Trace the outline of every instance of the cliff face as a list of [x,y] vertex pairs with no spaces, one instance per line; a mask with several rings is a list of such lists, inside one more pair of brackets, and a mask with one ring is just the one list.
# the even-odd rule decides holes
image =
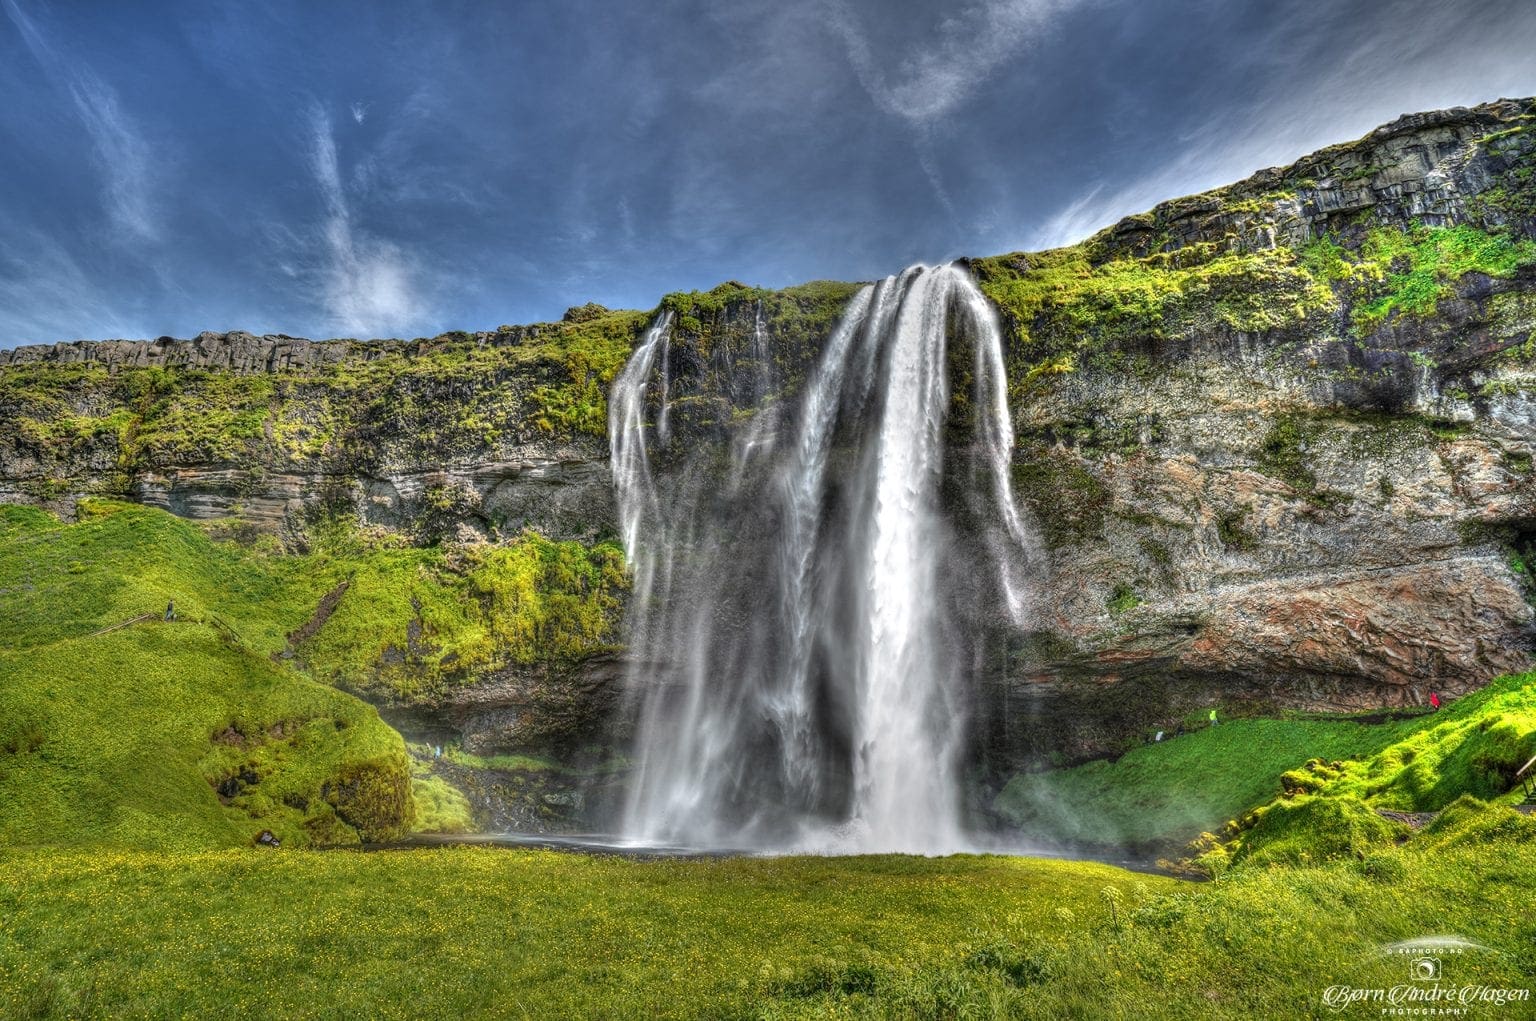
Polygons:
[[78,342],[0,352],[0,415],[12,425],[0,443],[0,499],[43,503],[65,511],[83,495],[124,497],[198,519],[232,519],[302,542],[304,520],[320,508],[355,510],[361,520],[431,541],[463,524],[479,530],[535,528],[552,537],[592,537],[612,522],[604,464],[603,387],[621,365],[644,315],[600,311],[572,321],[410,342],[311,341],[237,333],[201,335],[194,340]]
[[[1525,100],[1415,116],[1225,189],[1164,204],[1068,249],[970,261],[1009,329],[1010,396],[1018,438],[1014,480],[1049,550],[1034,629],[1018,634],[974,608],[994,647],[975,697],[982,765],[995,776],[1034,760],[1108,752],[1211,702],[1351,710],[1418,702],[1432,689],[1453,695],[1530,662],[1534,637],[1528,552],[1536,542],[1536,106]],[[205,334],[192,341],[74,343],[0,353],[0,500],[43,504],[66,514],[81,495],[120,496],[211,521],[235,539],[274,533],[296,549],[338,516],[418,544],[505,542],[525,529],[590,545],[614,530],[603,395],[650,316],[586,307],[561,323],[400,343]],[[678,318],[667,361],[675,439],[664,458],[672,471],[718,471],[717,453],[767,416],[783,414],[851,287],[827,284],[769,293],[733,284],[664,300]],[[412,728],[458,730],[477,751],[574,749],[623,739],[615,653],[595,647],[576,656],[456,672],[433,660],[445,684],[370,691]],[[430,616],[404,596],[385,621],[397,658],[431,658]]]
[[1529,663],[1533,644],[1529,551],[1536,540],[1536,342],[1536,215],[1531,101],[1405,117],[1364,137],[1216,192],[1168,203],[1065,251],[975,261],[973,268],[1010,318],[1018,344],[1014,379],[1021,483],[1053,552],[1040,634],[1004,684],[1007,694],[1078,722],[1077,746],[1113,744],[1112,730],[1166,725],[1209,701],[1349,711],[1425,701],[1431,689],[1455,695]]

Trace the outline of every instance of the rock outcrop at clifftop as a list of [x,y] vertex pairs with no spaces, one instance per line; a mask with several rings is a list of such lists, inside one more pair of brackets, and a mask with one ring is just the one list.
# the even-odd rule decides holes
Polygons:
[[1528,230],[1529,210],[1503,203],[1529,182],[1512,172],[1527,164],[1528,140],[1522,138],[1530,114],[1531,100],[1500,100],[1485,105],[1405,115],[1356,141],[1319,150],[1286,167],[1265,169],[1234,185],[1163,203],[1147,213],[1124,218],[1097,237],[1107,253],[1142,256],[1209,243],[1228,249],[1256,250],[1305,244],[1365,212],[1380,222],[1417,223],[1433,226],[1470,222]]
[[197,519],[230,518],[301,540],[305,516],[352,507],[363,520],[430,541],[464,524],[483,531],[533,527],[553,537],[590,538],[612,525],[604,460],[602,387],[622,363],[643,314],[602,312],[582,320],[406,342],[312,341],[283,337],[204,333],[194,340],[75,342],[0,352],[0,416],[13,425],[0,445],[0,500],[40,502],[65,511],[82,495],[128,498]]
[[[1207,704],[1356,710],[1421,701],[1431,689],[1455,695],[1532,659],[1536,501],[1536,102],[1518,100],[1410,117],[1227,188],[1161,205],[1067,249],[969,260],[1010,330],[1009,385],[1018,441],[1014,480],[1049,549],[1034,629],[1018,634],[981,605],[972,609],[994,652],[980,669],[975,705],[980,763],[995,776],[1034,762],[1110,752]],[[302,545],[316,522],[341,513],[421,543],[511,537],[525,528],[589,543],[612,531],[604,393],[650,315],[587,308],[559,323],[412,342],[316,342],[208,333],[192,341],[73,343],[0,352],[0,500],[40,503],[66,513],[81,495],[120,496]],[[674,441],[663,458],[668,471],[717,472],[715,452],[786,411],[851,287],[823,283],[775,293],[728,283],[710,292],[667,296],[677,326],[666,358]],[[607,653],[584,666],[525,664],[484,677],[468,676],[408,710],[423,727],[453,727],[481,751],[563,748],[615,725],[617,668]],[[401,649],[421,611],[404,605],[395,616]]]
[[282,335],[256,336],[240,331],[226,333],[205,332],[187,342],[164,336],[153,341],[114,340],[61,342],[53,345],[28,345],[0,352],[0,365],[18,365],[42,362],[57,364],[94,363],[113,369],[158,367],[253,373],[319,369],[352,359],[360,361],[387,356],[400,348],[384,342],[360,343],[353,341],[316,342]]

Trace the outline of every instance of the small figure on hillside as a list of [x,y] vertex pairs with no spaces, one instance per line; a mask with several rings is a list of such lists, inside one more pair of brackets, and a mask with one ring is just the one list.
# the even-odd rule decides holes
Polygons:
[[165,611],[163,620],[167,622],[173,621],[176,619],[174,606],[174,600],[168,602],[167,607]]
[[442,754],[442,750],[440,745],[436,745],[438,746],[434,746],[434,758],[441,758]]
[[1438,710],[1441,706],[1441,701],[1437,693],[1431,692],[1429,696],[1429,702],[1433,710]]
[[1214,726],[1218,725],[1217,709],[1213,707],[1209,712],[1208,717],[1210,726]]
[[1164,730],[1160,730],[1156,732],[1154,740],[1156,742],[1161,742],[1164,738]]

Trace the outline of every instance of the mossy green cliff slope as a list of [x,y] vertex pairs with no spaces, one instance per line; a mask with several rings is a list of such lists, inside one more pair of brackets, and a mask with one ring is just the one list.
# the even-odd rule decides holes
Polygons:
[[[1241,711],[1366,709],[1466,691],[1530,662],[1533,636],[1530,549],[1536,545],[1536,136],[1530,99],[1414,116],[1225,189],[1167,203],[1067,249],[969,260],[1005,320],[1017,449],[1014,478],[1047,548],[1038,619],[1022,633],[977,616],[993,647],[973,708],[979,776],[996,790],[1021,766],[1114,752],[1214,701]],[[351,551],[296,592],[285,666],[367,697],[415,737],[463,743],[465,754],[540,754],[597,768],[622,741],[619,564],[604,430],[606,389],[652,314],[582,306],[557,323],[405,342],[310,341],[227,333],[183,341],[72,343],[0,353],[0,499],[72,514],[82,496],[133,500],[202,521],[273,565]],[[716,471],[730,442],[764,413],[783,414],[853,287],[829,282],[772,292],[733,283],[663,299],[676,324],[666,363],[675,440],[663,460],[669,470]]]

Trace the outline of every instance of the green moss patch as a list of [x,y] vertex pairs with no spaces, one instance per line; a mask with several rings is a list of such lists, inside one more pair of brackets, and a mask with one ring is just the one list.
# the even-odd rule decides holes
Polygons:
[[1394,226],[1371,227],[1352,248],[1343,247],[1335,237],[1325,237],[1311,243],[1302,253],[1302,261],[1325,280],[1342,285],[1351,300],[1353,329],[1361,335],[1397,318],[1434,316],[1440,301],[1453,296],[1456,282],[1470,272],[1506,279],[1522,267],[1536,263],[1536,242],[1515,239],[1467,224],[1446,227],[1413,226],[1406,229]]
[[1021,363],[1010,375],[1028,381],[1031,368],[1063,365],[1062,357],[1075,354],[1080,365],[1113,348],[1152,341],[1186,339],[1213,329],[1264,332],[1296,328],[1337,308],[1332,293],[1289,248],[1267,249],[1246,253],[1224,252],[1212,244],[1141,258],[1123,257],[1096,262],[1092,241],[1070,248],[973,260],[971,266],[983,291],[1005,311],[1016,329]]

